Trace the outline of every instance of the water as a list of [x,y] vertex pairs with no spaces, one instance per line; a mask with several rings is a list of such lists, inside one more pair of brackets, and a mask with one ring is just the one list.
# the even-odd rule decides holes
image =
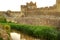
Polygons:
[[10,33],[12,40],[39,40],[41,39],[37,39],[35,38],[22,33],[14,32],[12,32]]
[[10,33],[12,40],[20,40],[20,34],[13,32],[11,33]]

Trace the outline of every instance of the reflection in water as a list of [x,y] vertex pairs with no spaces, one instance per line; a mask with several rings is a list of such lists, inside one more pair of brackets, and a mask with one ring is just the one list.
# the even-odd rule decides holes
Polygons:
[[12,40],[20,40],[20,34],[13,32],[11,33],[10,33]]
[[36,38],[35,38],[31,36],[26,35],[26,34],[16,32],[12,32],[10,33],[12,40],[41,40]]

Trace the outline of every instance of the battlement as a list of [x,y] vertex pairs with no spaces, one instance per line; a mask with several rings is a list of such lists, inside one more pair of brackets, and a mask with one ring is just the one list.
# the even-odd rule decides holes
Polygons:
[[[60,3],[59,3],[60,1],[59,0],[56,0],[56,4],[52,6],[49,7],[41,7],[41,8],[37,8],[36,2],[34,3],[33,2],[30,2],[30,3],[26,3],[26,5],[21,5],[21,11],[10,11],[9,9],[8,11],[0,11],[0,14],[3,15],[4,12],[4,16],[6,16],[7,21],[15,22],[15,23],[24,23],[24,22],[28,24],[34,24],[34,23],[37,23],[35,25],[37,24],[38,25],[38,24],[41,25],[44,24],[45,25],[45,24],[50,24],[53,25],[53,24],[58,25],[57,23],[60,22],[58,20],[60,20]],[[40,17],[42,17],[43,19],[40,18]],[[41,16],[41,15],[44,15],[44,16]],[[54,17],[54,20],[52,18]],[[47,14],[48,16],[46,16]],[[29,17],[31,17],[31,19]],[[49,18],[51,18],[50,20]],[[56,19],[57,21],[55,21]],[[47,21],[49,22],[47,23]],[[45,17],[47,17],[45,18]],[[56,18],[57,17],[57,19]],[[58,18],[59,17],[59,19]],[[39,18],[37,19],[37,18]],[[28,20],[26,21],[26,20]],[[37,20],[35,21],[35,20]],[[42,20],[44,20],[42,21]],[[56,24],[55,23],[56,22]],[[58,1],[59,1],[59,2]],[[55,17],[54,17],[55,16]],[[27,17],[27,18],[26,17]],[[34,18],[33,18],[34,17]],[[26,18],[26,19],[25,19]],[[47,19],[46,18],[47,18]],[[34,20],[33,20],[34,19]],[[38,19],[39,19],[39,20]],[[46,19],[46,20],[45,19]],[[30,20],[30,21],[29,21]],[[40,22],[41,21],[41,22]],[[54,22],[53,22],[54,21]],[[57,21],[58,21],[58,22]],[[33,22],[33,23],[32,23]],[[51,22],[51,23],[50,22]],[[52,22],[53,22],[53,23]]]
[[36,1],[34,4],[32,1],[30,3],[26,3],[26,4],[31,6],[36,5]]

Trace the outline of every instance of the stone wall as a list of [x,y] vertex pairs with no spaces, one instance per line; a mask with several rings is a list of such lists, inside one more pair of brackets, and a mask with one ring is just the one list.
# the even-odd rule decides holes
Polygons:
[[[60,2],[59,4],[60,1],[59,0],[55,0],[57,1],[55,5],[49,7],[41,8],[37,8],[36,3],[31,2],[26,4],[27,5],[21,5],[21,11],[9,11],[11,10],[5,11],[0,11],[0,15],[2,15],[6,17],[7,21],[9,21],[17,23],[25,24],[38,25],[53,25],[57,26],[55,25],[59,26],[60,22],[59,24],[60,20]],[[58,10],[57,11],[57,9],[58,9]],[[46,18],[45,19],[45,17],[46,17]]]
[[9,26],[0,24],[0,40],[11,40],[10,34],[9,33],[10,31],[10,27]]
[[36,25],[46,25],[55,26],[59,27],[60,25],[59,26],[60,22],[60,17],[53,16],[45,15],[41,15],[37,17],[22,17],[19,19],[20,18],[14,20],[18,22],[17,23],[23,24]]
[[[57,12],[57,4],[53,5],[54,6],[46,7],[38,8],[36,4],[37,3],[29,2],[31,3],[26,3],[26,5],[21,5],[21,12],[22,12],[26,15],[24,16],[28,16],[29,14],[29,16],[34,15],[32,16],[36,15],[40,15],[42,12],[42,14],[47,13],[48,15],[51,11],[51,13]],[[52,13],[52,15],[53,15],[53,14]]]

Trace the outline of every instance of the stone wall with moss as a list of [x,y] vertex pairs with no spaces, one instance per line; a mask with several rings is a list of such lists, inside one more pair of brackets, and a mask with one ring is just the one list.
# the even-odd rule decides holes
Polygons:
[[0,40],[11,40],[10,33],[10,29],[9,25],[4,25],[0,24]]

